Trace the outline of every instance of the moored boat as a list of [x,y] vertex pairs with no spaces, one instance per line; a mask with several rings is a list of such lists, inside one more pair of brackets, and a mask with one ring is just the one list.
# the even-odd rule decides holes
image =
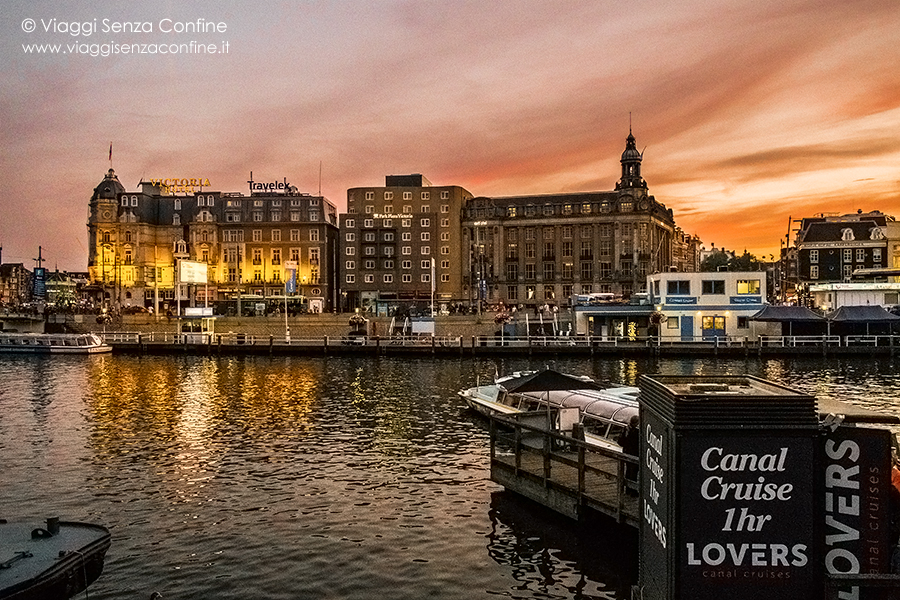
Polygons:
[[112,347],[108,345],[97,335],[92,333],[73,334],[20,333],[12,332],[0,332],[0,353],[33,353],[44,354],[48,353],[71,354],[90,354],[111,352]]
[[34,522],[0,520],[0,598],[7,600],[52,600],[67,599],[82,591],[99,577],[102,571],[106,553],[111,543],[110,533],[105,527],[84,523],[61,521],[57,518],[49,518],[43,528]]
[[578,408],[578,420],[588,444],[608,449],[622,450],[617,440],[627,427],[632,417],[639,414],[638,401],[639,388],[608,383],[600,383],[586,377],[570,375],[549,369],[541,371],[516,372],[508,376],[497,378],[493,384],[476,386],[459,392],[469,407],[483,415],[509,415],[517,413],[541,410],[557,412],[561,409]]

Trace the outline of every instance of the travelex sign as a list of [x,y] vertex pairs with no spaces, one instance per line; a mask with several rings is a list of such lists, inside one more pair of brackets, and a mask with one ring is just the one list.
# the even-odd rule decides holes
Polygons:
[[251,174],[251,178],[248,182],[250,188],[250,192],[268,192],[283,193],[289,190],[291,186],[284,177],[282,181],[264,182],[253,181]]
[[181,193],[186,194],[198,192],[202,191],[203,187],[210,187],[210,182],[208,178],[163,178],[158,179],[150,179],[150,184],[160,188],[160,193],[164,195]]

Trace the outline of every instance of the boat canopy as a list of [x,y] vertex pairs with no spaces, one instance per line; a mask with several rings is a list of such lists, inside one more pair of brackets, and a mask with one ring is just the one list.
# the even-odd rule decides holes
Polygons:
[[599,383],[586,377],[579,377],[563,373],[550,369],[540,371],[519,377],[512,378],[507,381],[499,382],[507,392],[516,393],[539,391],[543,392],[557,390],[604,390],[611,386]]

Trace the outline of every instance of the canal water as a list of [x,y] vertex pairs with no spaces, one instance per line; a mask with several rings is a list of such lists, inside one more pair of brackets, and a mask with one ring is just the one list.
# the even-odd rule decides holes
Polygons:
[[467,411],[455,392],[502,373],[545,366],[633,385],[641,374],[754,374],[819,396],[843,399],[888,412],[899,412],[897,362],[888,357],[865,359],[632,360],[569,358],[559,360],[303,357],[104,356],[0,357],[0,518],[60,518],[105,524],[113,539],[102,577],[88,590],[92,599],[146,599],[156,590],[165,598],[342,599],[564,599],[625,598],[636,577],[635,536],[611,527],[581,527],[502,490],[489,480],[489,443],[486,425]]

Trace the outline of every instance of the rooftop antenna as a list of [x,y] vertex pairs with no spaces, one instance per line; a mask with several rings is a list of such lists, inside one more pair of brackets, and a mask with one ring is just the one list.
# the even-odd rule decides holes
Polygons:
[[43,247],[39,246],[38,258],[32,259],[37,263],[37,267],[40,268],[42,267],[42,263],[46,260],[42,258],[42,248]]
[[322,171],[322,161],[320,159],[319,177],[318,194],[321,198],[321,191]]

